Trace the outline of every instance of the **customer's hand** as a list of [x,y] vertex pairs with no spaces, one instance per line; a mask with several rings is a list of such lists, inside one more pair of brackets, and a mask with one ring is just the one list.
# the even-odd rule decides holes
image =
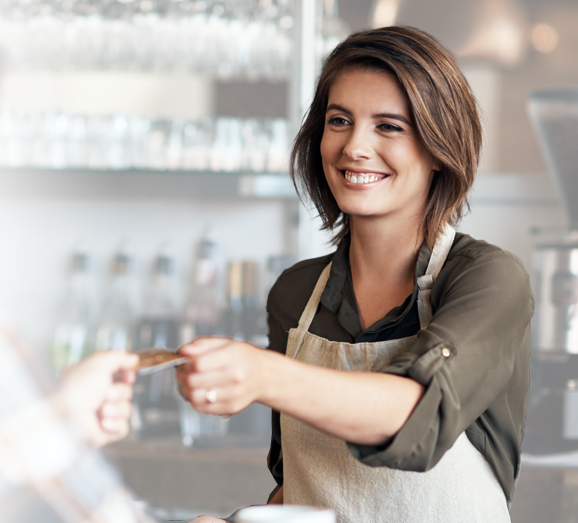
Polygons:
[[227,523],[223,520],[212,516],[205,515],[201,515],[194,519],[192,523]]
[[132,386],[136,378],[137,355],[120,351],[107,351],[97,353],[78,364],[70,367],[64,371],[56,397],[58,405],[79,432],[81,437],[98,447],[123,438],[128,434],[133,390]]

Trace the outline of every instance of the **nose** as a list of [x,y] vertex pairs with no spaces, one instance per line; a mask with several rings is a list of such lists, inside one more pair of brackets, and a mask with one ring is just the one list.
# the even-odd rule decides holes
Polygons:
[[371,133],[367,132],[361,127],[354,126],[349,135],[346,143],[343,149],[343,153],[350,161],[364,160],[371,159],[374,153],[371,144]]

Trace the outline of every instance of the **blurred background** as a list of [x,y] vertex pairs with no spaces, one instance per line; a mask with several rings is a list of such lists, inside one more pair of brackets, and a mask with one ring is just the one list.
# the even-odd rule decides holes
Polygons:
[[[286,172],[289,148],[312,93],[322,58],[350,32],[393,24],[413,25],[429,32],[456,55],[483,111],[485,147],[468,214],[459,229],[515,253],[530,272],[538,306],[534,321],[532,386],[521,476],[512,508],[513,522],[578,522],[578,341],[575,331],[578,297],[578,186],[575,181],[578,139],[578,4],[573,0],[157,0],[0,0],[0,311],[54,373],[97,350],[177,346],[198,334],[225,334],[267,346],[265,303],[267,292],[279,274],[296,261],[331,252],[314,212],[299,202]],[[271,413],[259,404],[229,420],[198,415],[177,396],[171,370],[138,379],[130,438],[105,450],[138,498],[161,518],[187,518],[203,512],[226,516],[238,506],[265,502],[274,484],[266,468]]]

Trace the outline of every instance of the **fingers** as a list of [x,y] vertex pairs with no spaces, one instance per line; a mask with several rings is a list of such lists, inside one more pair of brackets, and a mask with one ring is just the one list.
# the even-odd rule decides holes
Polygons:
[[127,420],[119,419],[101,419],[101,425],[102,431],[106,434],[106,438],[107,442],[118,441],[125,438],[129,434],[130,430],[130,426]]
[[133,388],[131,385],[123,383],[115,383],[109,386],[105,394],[105,401],[115,401],[130,400],[133,395]]
[[218,369],[219,370],[192,374],[188,375],[183,385],[191,389],[198,388],[205,388],[238,383],[242,381],[235,376],[236,372],[229,369],[222,370]]
[[139,360],[137,354],[124,352],[119,350],[111,350],[109,351],[102,351],[95,353],[85,360],[86,365],[89,365],[96,369],[110,372],[111,375],[118,371],[125,370],[135,370]]
[[186,356],[195,356],[217,349],[218,349],[235,342],[231,338],[212,336],[210,337],[199,337],[191,342],[180,347],[178,352]]
[[115,440],[121,439],[127,435],[129,431],[129,423],[132,407],[128,399],[121,399],[123,400],[109,401],[104,402],[97,412],[97,416],[102,431],[106,433],[110,436],[113,436]]
[[[180,348],[180,353],[190,356],[191,360],[177,369],[176,375],[181,395],[192,404],[197,411],[208,414],[232,414],[242,411],[257,399],[259,390],[254,377],[259,368],[259,361],[262,351],[245,342],[241,342],[226,338],[199,338],[192,343]],[[216,397],[215,401],[208,401],[206,395],[209,388]]]
[[136,370],[132,369],[120,369],[114,373],[113,378],[113,382],[119,382],[128,384],[133,385],[136,380]]
[[129,423],[132,407],[130,401],[133,394],[132,386],[122,383],[115,383],[108,388],[103,402],[97,412],[97,418],[102,431],[108,435],[110,441],[116,441],[125,437],[130,430]]

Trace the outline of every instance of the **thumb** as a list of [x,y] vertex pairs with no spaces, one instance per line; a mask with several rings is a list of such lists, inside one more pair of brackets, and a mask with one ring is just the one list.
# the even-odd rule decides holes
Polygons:
[[139,359],[138,355],[134,353],[129,353],[119,350],[112,350],[108,351],[103,351],[95,353],[85,360],[87,367],[104,372],[110,373],[111,375],[120,370],[131,370],[136,369]]

